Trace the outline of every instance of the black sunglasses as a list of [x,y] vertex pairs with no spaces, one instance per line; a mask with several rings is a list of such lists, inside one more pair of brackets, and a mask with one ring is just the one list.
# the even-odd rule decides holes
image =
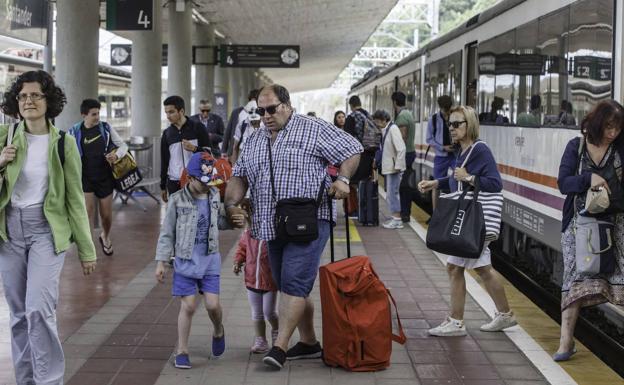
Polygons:
[[255,112],[261,116],[264,116],[268,111],[269,115],[273,115],[277,112],[277,108],[284,103],[280,103],[275,105],[264,107],[258,107]]
[[462,121],[455,121],[449,122],[449,125],[455,129],[459,128],[462,124],[467,123],[468,122],[464,120]]

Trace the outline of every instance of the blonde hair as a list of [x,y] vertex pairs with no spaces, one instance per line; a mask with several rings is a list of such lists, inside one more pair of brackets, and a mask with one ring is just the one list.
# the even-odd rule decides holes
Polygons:
[[473,141],[477,140],[479,137],[479,122],[478,117],[476,111],[472,107],[459,105],[460,106],[455,106],[450,109],[451,114],[455,112],[462,113],[466,122],[467,131],[466,134],[469,139]]

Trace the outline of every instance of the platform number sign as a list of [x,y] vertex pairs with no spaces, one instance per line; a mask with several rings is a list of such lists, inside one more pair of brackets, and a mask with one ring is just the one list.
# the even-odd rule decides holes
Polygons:
[[153,22],[153,5],[154,0],[106,0],[106,30],[126,30],[145,31],[152,30]]

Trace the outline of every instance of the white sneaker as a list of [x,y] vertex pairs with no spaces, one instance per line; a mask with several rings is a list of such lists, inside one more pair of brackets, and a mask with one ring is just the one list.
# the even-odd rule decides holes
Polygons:
[[485,324],[480,327],[480,330],[486,332],[494,332],[501,331],[507,328],[517,325],[517,322],[514,316],[512,311],[507,312],[509,313],[495,312],[495,317],[490,322]]
[[401,220],[399,220],[393,218],[383,223],[382,226],[387,229],[402,229],[404,226]]
[[442,336],[440,337],[449,336],[466,336],[467,334],[465,326],[463,320],[454,319],[449,316],[443,323],[438,326],[428,330],[428,334],[435,336]]

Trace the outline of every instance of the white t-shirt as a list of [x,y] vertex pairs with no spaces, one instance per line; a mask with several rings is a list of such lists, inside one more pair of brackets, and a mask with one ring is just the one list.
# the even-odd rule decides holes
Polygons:
[[48,163],[49,134],[43,135],[33,135],[25,132],[27,143],[27,148],[26,157],[21,171],[17,179],[11,199],[12,206],[19,208],[26,208],[43,204],[46,195],[48,190],[48,178],[49,176]]

